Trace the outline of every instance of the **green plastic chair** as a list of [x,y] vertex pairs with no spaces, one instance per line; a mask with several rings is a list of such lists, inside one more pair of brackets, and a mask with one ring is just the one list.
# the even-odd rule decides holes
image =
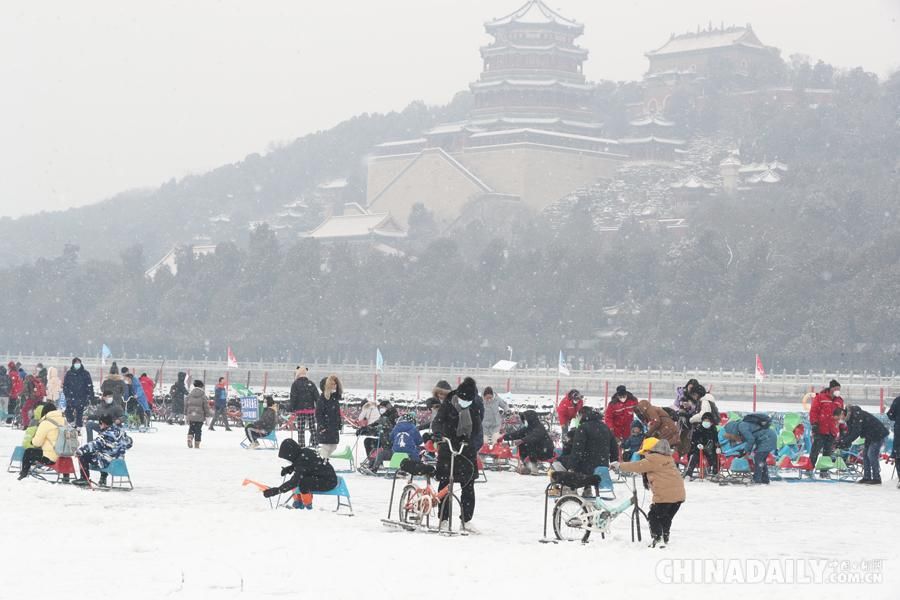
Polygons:
[[742,419],[742,415],[740,412],[734,411],[730,411],[726,414],[728,414],[728,422],[740,422]]
[[351,446],[347,445],[344,449],[339,452],[333,453],[330,457],[329,461],[338,460],[345,460],[349,462],[350,467],[349,472],[355,472],[355,458]]
[[780,433],[778,440],[778,449],[786,445],[796,445],[797,441],[792,429],[784,428]]
[[389,463],[388,468],[395,470],[399,470],[401,464],[403,460],[409,458],[409,455],[403,452],[395,452],[392,456]]
[[803,419],[801,415],[797,413],[785,413],[783,421],[783,429],[793,434],[793,430],[799,425],[803,423]]
[[835,462],[831,457],[827,456],[820,456],[817,461],[815,466],[815,470],[832,470],[836,468]]
[[838,456],[834,461],[834,468],[838,471],[845,471],[848,469],[847,465],[842,457]]

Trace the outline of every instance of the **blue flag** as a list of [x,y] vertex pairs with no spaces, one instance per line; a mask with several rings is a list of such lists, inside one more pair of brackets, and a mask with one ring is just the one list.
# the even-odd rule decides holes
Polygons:
[[105,366],[107,357],[108,359],[111,355],[111,351],[106,344],[103,344],[101,351],[101,364]]
[[378,347],[376,350],[376,372],[383,372],[384,362],[383,357]]
[[560,349],[559,358],[558,371],[559,375],[568,376],[570,375],[570,371],[566,363],[563,352]]

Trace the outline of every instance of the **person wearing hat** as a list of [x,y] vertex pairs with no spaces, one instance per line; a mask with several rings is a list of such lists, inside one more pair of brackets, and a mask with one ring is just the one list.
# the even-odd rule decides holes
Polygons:
[[[79,477],[74,483],[78,485],[87,485],[87,475],[91,469],[98,470],[107,468],[112,461],[124,457],[126,451],[132,447],[133,441],[121,426],[117,424],[111,415],[104,415],[99,419],[100,433],[95,440],[80,447],[76,452],[81,467]],[[99,486],[105,486],[107,481],[107,472],[101,472]]]
[[99,405],[85,424],[88,442],[92,442],[95,434],[101,431],[99,420],[104,416],[108,415],[112,417],[114,422],[121,424],[125,414],[124,406],[115,402],[112,390],[107,389],[101,392],[101,401]]
[[73,357],[71,369],[64,374],[63,391],[66,401],[66,409],[65,414],[67,422],[75,424],[79,431],[83,425],[83,417],[85,409],[94,400],[95,394],[91,374],[84,368],[80,358]]
[[640,461],[624,463],[612,463],[612,467],[617,468],[622,472],[640,473],[644,475],[653,495],[648,518],[652,539],[650,547],[664,547],[669,543],[672,521],[686,497],[684,481],[673,460],[671,446],[667,440],[653,437],[647,437],[638,453],[643,457]]
[[270,498],[296,489],[300,492],[294,495],[293,509],[312,509],[312,492],[333,490],[338,484],[338,478],[332,466],[326,461],[319,457],[313,449],[302,447],[293,438],[288,438],[280,444],[278,457],[291,463],[281,469],[281,477],[292,476],[278,486],[270,487],[262,491],[263,497]]
[[[474,515],[475,505],[475,481],[477,477],[477,454],[484,442],[482,422],[484,411],[483,401],[479,395],[476,382],[472,377],[466,377],[457,388],[446,395],[432,424],[433,440],[438,450],[436,474],[439,481],[439,490],[448,487],[450,476],[451,451],[447,444],[442,442],[445,438],[461,454],[454,459],[453,479],[460,487],[461,521],[466,529],[474,531],[470,523]],[[446,521],[446,514],[442,513],[441,522]]]
[[634,414],[642,422],[646,425],[646,436],[666,439],[672,447],[680,442],[680,433],[677,425],[671,416],[665,409],[654,406],[647,400],[640,400],[636,406]]
[[[833,379],[829,383],[828,387],[821,390],[814,398],[809,413],[809,420],[812,430],[813,438],[809,456],[810,462],[814,467],[820,454],[826,456],[831,456],[835,441],[839,436],[839,426],[834,417],[835,409],[844,409],[844,404],[841,395],[841,386],[839,382]],[[827,477],[827,471],[823,470],[819,473],[823,477]]]
[[557,407],[557,414],[564,437],[571,422],[578,414],[584,404],[584,400],[582,395],[577,389],[572,389],[566,395]]
[[638,403],[637,398],[627,390],[626,385],[619,385],[616,389],[616,393],[611,399],[607,407],[604,419],[606,424],[620,443],[629,437],[631,426],[634,420],[634,410]]
[[414,411],[402,415],[397,423],[391,431],[391,435],[392,445],[390,451],[391,456],[399,452],[408,455],[409,459],[418,462],[420,461],[420,447],[423,443],[423,439],[418,429],[416,422],[416,416]]
[[204,390],[204,383],[200,380],[194,380],[192,389],[185,400],[185,416],[189,426],[187,438],[187,444],[188,448],[200,448],[203,426],[207,418],[211,416],[212,411],[209,405],[210,401]]
[[499,396],[495,396],[493,389],[488,386],[483,389],[482,396],[484,404],[484,413],[483,426],[485,441],[491,445],[495,444],[502,431],[503,422],[502,417],[502,412],[508,411],[509,407],[505,400]]
[[310,432],[309,445],[313,447],[318,446],[317,431],[315,421],[315,409],[320,394],[319,389],[308,377],[308,368],[299,365],[295,371],[295,379],[291,386],[290,397],[290,409],[296,416],[296,423],[298,434],[298,444],[303,448],[306,444],[306,429]]

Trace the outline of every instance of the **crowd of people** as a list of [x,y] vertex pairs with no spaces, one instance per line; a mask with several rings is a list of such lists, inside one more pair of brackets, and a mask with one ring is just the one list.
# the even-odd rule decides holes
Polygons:
[[[281,474],[292,478],[266,491],[267,496],[297,488],[296,508],[311,507],[311,492],[333,488],[337,480],[328,460],[337,449],[344,424],[349,424],[363,440],[365,458],[358,471],[373,476],[395,455],[410,461],[433,460],[440,490],[452,480],[460,486],[461,521],[471,532],[480,453],[502,445],[515,449],[519,474],[566,473],[593,475],[600,467],[643,474],[654,498],[649,514],[654,543],[668,543],[672,521],[685,497],[684,480],[693,480],[696,472],[714,477],[719,473],[723,444],[732,455],[746,456],[752,464],[752,483],[769,484],[768,462],[777,445],[769,414],[755,412],[731,421],[723,417],[712,394],[694,378],[678,389],[672,406],[658,406],[637,398],[623,385],[618,386],[604,409],[587,405],[584,396],[574,388],[564,395],[554,412],[561,436],[558,446],[554,440],[554,423],[534,410],[515,411],[488,386],[479,392],[476,382],[468,376],[454,389],[445,379],[437,382],[424,405],[425,417],[415,408],[402,412],[387,399],[366,401],[355,420],[344,414],[343,384],[335,374],[314,383],[305,367],[297,366],[286,409],[297,436],[282,443],[278,455],[291,463]],[[145,373],[138,377],[114,362],[100,385],[100,404],[85,412],[94,402],[94,380],[77,357],[60,380],[56,369],[38,364],[30,374],[17,362],[0,368],[0,412],[25,428],[24,457],[19,478],[26,477],[34,465],[51,465],[58,459],[59,437],[68,426],[88,438],[75,452],[81,471],[76,483],[86,482],[90,469],[103,469],[133,446],[124,426],[130,403],[138,425],[146,423],[154,403],[154,382]],[[808,417],[811,430],[810,464],[862,438],[863,484],[881,484],[880,451],[889,432],[880,419],[857,406],[844,406],[840,383],[834,380],[813,397]],[[213,431],[218,423],[230,432],[227,381],[219,377],[211,399],[202,380],[194,380],[188,390],[186,373],[180,372],[166,399],[187,423],[187,448],[200,449],[204,427]],[[276,430],[283,417],[275,400],[268,396],[260,419],[243,425],[249,449]],[[900,396],[887,411],[897,436]]]

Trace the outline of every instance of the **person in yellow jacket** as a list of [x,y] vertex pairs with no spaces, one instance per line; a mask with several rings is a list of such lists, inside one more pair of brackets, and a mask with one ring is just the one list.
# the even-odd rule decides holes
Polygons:
[[652,538],[651,547],[664,547],[668,544],[672,520],[686,497],[684,481],[673,460],[671,446],[667,440],[651,437],[644,440],[642,448],[637,452],[644,457],[639,462],[611,463],[611,467],[617,468],[622,472],[643,473],[653,494],[652,502],[648,517]]
[[27,477],[33,464],[38,462],[45,465],[55,463],[58,457],[55,446],[59,433],[58,427],[64,426],[66,422],[62,412],[58,410],[54,403],[48,401],[43,404],[42,416],[31,440],[32,447],[26,449],[23,457],[21,470],[18,480]]

